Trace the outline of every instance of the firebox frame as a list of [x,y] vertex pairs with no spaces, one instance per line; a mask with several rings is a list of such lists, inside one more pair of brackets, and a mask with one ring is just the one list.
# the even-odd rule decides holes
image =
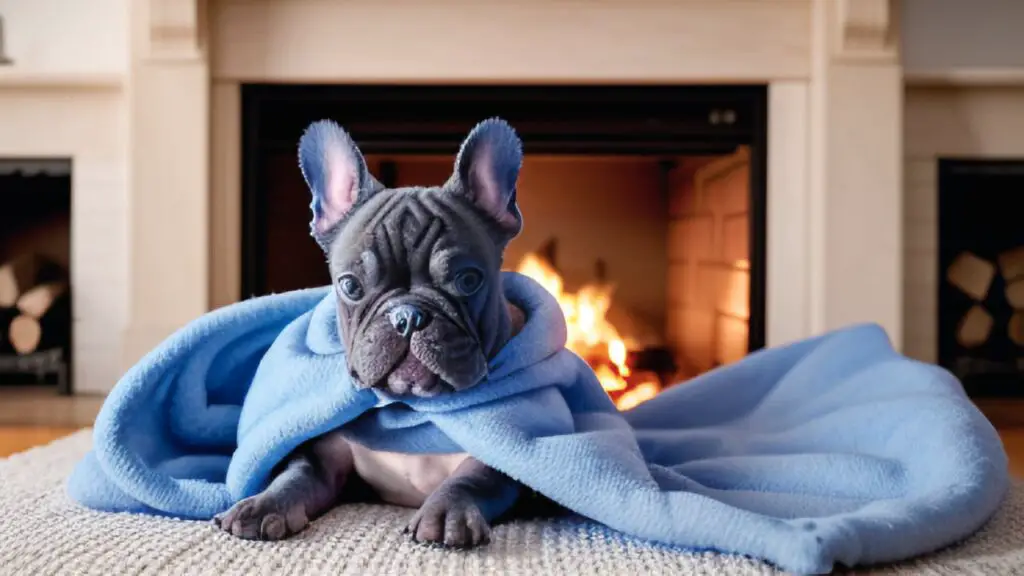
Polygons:
[[[1007,341],[994,345],[990,341],[973,350],[956,345],[955,338],[957,323],[970,305],[977,303],[993,314],[995,321],[989,332],[1000,333],[1008,328],[1002,323],[1014,312],[999,290],[1005,286],[997,261],[998,250],[992,250],[1006,234],[991,234],[992,226],[1004,227],[995,224],[978,222],[976,215],[962,209],[968,197],[977,198],[978,193],[1016,195],[1016,187],[1004,182],[991,189],[984,179],[1001,171],[1017,179],[1024,179],[1024,158],[941,156],[936,162],[937,192],[936,212],[937,218],[937,264],[938,273],[935,341],[939,365],[953,372],[961,379],[965,391],[974,401],[1024,399],[1024,372],[1009,366],[1021,363],[1020,348]],[[996,269],[985,300],[976,302],[962,293],[947,281],[945,271],[967,244],[973,244],[971,251],[983,258],[995,264]],[[959,372],[955,363],[958,357],[989,364],[990,374],[983,370]],[[972,242],[962,237],[971,234],[964,228],[986,228],[987,232],[981,239]],[[1010,211],[998,214],[1003,219],[1011,219],[1014,213]]]
[[[25,379],[25,383],[17,386],[37,386],[51,379],[55,392],[62,396],[71,396],[74,392],[74,355],[76,338],[75,313],[75,288],[73,262],[69,261],[66,271],[71,297],[66,340],[62,346],[41,350],[25,355],[0,351],[0,380],[17,376]],[[65,155],[46,156],[0,156],[0,175],[11,175],[18,174],[23,177],[57,178],[66,180],[66,184],[62,185],[61,196],[56,202],[60,205],[66,205],[69,215],[74,212],[73,189],[74,183],[72,177],[75,171],[75,159]],[[11,223],[23,224],[25,216],[17,208],[8,206],[8,212],[0,216],[0,231]],[[38,210],[43,203],[52,206],[51,199],[41,200],[36,199],[34,205]],[[4,234],[0,234],[0,242],[4,241]],[[15,386],[4,382],[4,386]],[[0,252],[0,260],[5,255]],[[69,244],[68,249],[74,250]]]
[[679,155],[724,154],[746,145],[750,152],[750,245],[750,294],[748,328],[748,351],[764,348],[766,333],[767,153],[768,85],[672,86],[584,85],[566,86],[544,85],[316,85],[242,84],[241,89],[241,167],[242,173],[241,298],[265,294],[266,254],[262,239],[268,216],[266,185],[260,171],[269,152],[294,151],[299,136],[310,121],[328,117],[346,126],[365,154],[454,154],[461,139],[478,120],[498,115],[513,123],[524,142],[526,154],[638,154]]

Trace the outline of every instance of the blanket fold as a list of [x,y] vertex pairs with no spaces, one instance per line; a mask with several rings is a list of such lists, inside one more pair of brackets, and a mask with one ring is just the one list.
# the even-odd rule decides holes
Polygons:
[[266,487],[272,468],[301,442],[343,425],[351,437],[370,448],[423,453],[466,452],[580,515],[628,535],[686,549],[746,554],[799,573],[825,573],[838,564],[849,566],[903,560],[958,541],[976,531],[997,509],[1008,486],[1007,460],[998,436],[948,371],[898,355],[880,326],[858,325],[759,352],[667,390],[630,411],[618,412],[584,361],[565,349],[565,324],[557,302],[534,281],[514,273],[503,274],[506,296],[526,312],[526,326],[491,362],[486,382],[455,395],[399,400],[379,391],[357,390],[350,381],[336,327],[334,298],[328,287],[255,298],[206,314],[173,335],[127,372],[108,397],[95,424],[95,445],[68,481],[69,494],[80,503],[96,509],[206,519]]

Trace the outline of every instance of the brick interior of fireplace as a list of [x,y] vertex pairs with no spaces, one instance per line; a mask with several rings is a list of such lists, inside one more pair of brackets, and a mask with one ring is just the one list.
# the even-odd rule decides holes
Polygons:
[[70,290],[71,164],[65,160],[0,160],[0,242],[0,386],[27,385],[55,385],[63,392],[70,391],[69,372],[72,319]]
[[[546,251],[553,241],[557,246],[556,267],[570,292],[601,277],[615,287],[608,319],[641,348],[670,351],[673,359],[671,380],[680,381],[745,356],[748,344],[749,292],[750,165],[747,148],[741,147],[730,155],[681,157],[581,155],[526,155],[517,194],[525,221],[524,232],[508,246],[505,267],[512,270],[528,254]],[[320,251],[308,237],[308,193],[291,155],[274,156],[266,170],[270,220],[266,232],[267,290],[276,292],[331,283]],[[451,156],[367,156],[369,169],[390,186],[442,184],[449,176],[453,165]]]
[[668,275],[666,309],[667,318],[666,335],[677,355],[684,376],[694,376],[716,366],[733,362],[745,356],[748,350],[750,277],[749,268],[750,196],[749,192],[750,172],[749,155],[744,147],[736,153],[725,157],[689,159],[680,163],[670,179]]

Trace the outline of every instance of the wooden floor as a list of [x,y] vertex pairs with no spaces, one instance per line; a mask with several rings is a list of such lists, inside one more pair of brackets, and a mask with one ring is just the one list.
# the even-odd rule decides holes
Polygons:
[[1018,478],[1024,478],[1024,428],[1008,429],[1000,430],[1000,435],[1002,439],[1010,461],[1010,471],[1012,475]]
[[[75,427],[45,427],[23,426],[0,426],[0,458],[37,446],[43,445],[74,432],[81,428]],[[1010,471],[1015,477],[1024,478],[1024,428],[999,431],[1010,460]]]
[[104,397],[83,395],[60,396],[53,386],[39,386],[35,387],[0,387],[0,426],[14,427],[26,426],[50,428],[80,428],[88,426],[94,421],[104,401]]
[[0,458],[38,446],[46,444],[76,431],[80,428],[48,427],[4,426],[0,426]]

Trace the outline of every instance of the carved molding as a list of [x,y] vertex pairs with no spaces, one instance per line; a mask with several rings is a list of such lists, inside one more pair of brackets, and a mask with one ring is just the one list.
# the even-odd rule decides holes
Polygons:
[[151,59],[168,60],[190,60],[203,58],[203,36],[201,26],[202,0],[147,0],[146,32],[148,55]]
[[835,1],[836,26],[833,45],[835,57],[845,59],[854,59],[885,60],[898,58],[898,7],[894,0],[825,0],[830,2]]

